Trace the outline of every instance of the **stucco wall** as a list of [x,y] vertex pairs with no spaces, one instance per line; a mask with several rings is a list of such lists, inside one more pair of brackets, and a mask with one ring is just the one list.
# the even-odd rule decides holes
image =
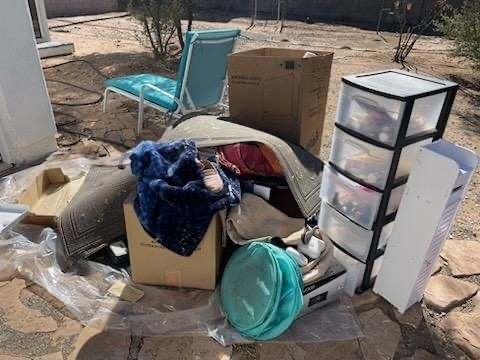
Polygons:
[[26,2],[17,0],[1,0],[0,23],[0,87],[0,152],[5,163],[19,164],[34,161],[56,150],[55,134],[56,130],[53,114],[36,46],[34,33]]
[[118,0],[44,0],[47,14],[49,18],[65,16],[87,15],[104,13],[118,11]]

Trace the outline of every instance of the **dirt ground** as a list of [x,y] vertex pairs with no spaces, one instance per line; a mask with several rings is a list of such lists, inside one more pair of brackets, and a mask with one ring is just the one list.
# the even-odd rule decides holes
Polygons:
[[[74,42],[75,52],[73,56],[42,60],[59,130],[58,141],[61,148],[56,157],[73,157],[78,155],[94,157],[112,155],[117,151],[124,151],[144,139],[158,139],[163,131],[161,124],[165,119],[156,111],[147,111],[147,124],[139,137],[135,133],[137,110],[136,103],[113,94],[107,110],[104,114],[99,100],[103,91],[103,80],[109,77],[140,72],[174,75],[179,61],[164,63],[154,61],[148,49],[141,45],[137,38],[139,27],[130,17],[117,13],[97,16],[49,19],[53,39]],[[229,351],[219,350],[212,358],[257,359],[324,359],[401,359],[467,358],[437,326],[446,315],[419,305],[414,311],[420,318],[414,324],[400,320],[391,307],[384,301],[369,292],[353,300],[367,339],[347,343],[311,345],[297,344],[272,346],[267,344],[232,347]],[[281,34],[274,22],[259,21],[254,28],[243,32],[236,49],[241,50],[269,46],[334,51],[334,57],[320,158],[326,161],[329,153],[341,76],[390,68],[400,66],[391,62],[396,36],[388,33],[379,34],[353,27],[327,24],[307,24],[300,22],[289,22]],[[461,87],[456,99],[445,135],[446,139],[478,152],[480,145],[480,78],[471,71],[467,62],[450,56],[451,42],[441,37],[424,37],[419,41],[410,57],[408,66],[410,70],[450,79],[459,83]],[[449,239],[478,240],[480,233],[480,175],[477,171]],[[179,344],[177,348],[156,342],[156,352],[142,352],[149,340],[132,338],[124,341],[128,350],[115,358],[170,358],[209,358],[183,354]],[[69,333],[71,338],[39,352],[52,359],[72,357],[84,343],[85,329],[77,328]],[[221,14],[207,14],[193,24],[196,29],[233,27],[245,30],[249,25],[250,19],[238,17],[226,18]],[[0,359],[31,358],[44,358],[24,344],[20,347],[9,346],[3,358],[0,347]],[[47,306],[55,302],[41,289],[28,283],[22,288]],[[391,325],[393,330],[387,334],[378,334],[369,328],[370,320],[378,318],[378,331]],[[469,312],[477,299],[473,299],[454,311]],[[463,279],[480,285],[479,277],[472,276]],[[173,352],[168,355],[158,349],[165,345]],[[397,340],[391,338],[399,328],[401,334]],[[95,346],[87,357],[95,359]],[[0,346],[5,343],[5,334],[0,335]],[[449,274],[450,270],[444,265],[441,273]],[[80,106],[71,105],[85,102],[96,104]],[[66,322],[75,321],[63,313]],[[392,341],[391,350],[383,349]],[[66,82],[84,88],[72,87]],[[30,341],[27,335],[22,341]],[[191,339],[186,342],[192,346]]]

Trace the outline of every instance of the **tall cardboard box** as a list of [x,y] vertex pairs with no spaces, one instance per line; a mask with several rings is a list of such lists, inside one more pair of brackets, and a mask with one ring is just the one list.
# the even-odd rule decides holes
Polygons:
[[[229,55],[229,104],[231,121],[269,133],[288,141],[302,146],[314,155],[318,155],[320,150],[333,53],[309,50],[262,48],[236,53]],[[318,55],[314,57],[302,58],[307,51]]]
[[133,206],[134,196],[130,196],[124,203],[124,211],[132,276],[134,282],[145,284],[214,290],[221,259],[222,245],[222,225],[219,215],[214,216],[201,242],[193,254],[188,257],[181,256],[165,248],[147,233],[139,221]]

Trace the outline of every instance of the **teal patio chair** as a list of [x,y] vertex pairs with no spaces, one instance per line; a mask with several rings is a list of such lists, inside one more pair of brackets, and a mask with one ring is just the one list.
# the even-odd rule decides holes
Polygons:
[[144,107],[147,106],[177,116],[182,115],[217,105],[222,101],[225,92],[227,65],[227,55],[233,52],[236,39],[240,35],[240,30],[221,30],[190,31],[186,33],[185,44],[176,80],[153,74],[138,74],[119,77],[106,80],[103,107],[103,111],[106,111],[109,93],[114,92],[139,102],[137,132],[139,133],[143,127]]

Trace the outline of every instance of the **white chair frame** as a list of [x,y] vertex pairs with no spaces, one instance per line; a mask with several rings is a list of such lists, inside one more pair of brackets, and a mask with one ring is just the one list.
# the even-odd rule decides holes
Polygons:
[[[105,89],[103,103],[103,112],[107,111],[108,96],[110,92],[114,92],[136,101],[139,102],[139,106],[137,126],[137,134],[139,134],[143,128],[144,118],[144,111],[145,105],[165,113],[170,113],[172,117],[177,117],[200,110],[201,108],[197,107],[193,101],[188,91],[187,83],[193,48],[193,46],[198,37],[198,33],[192,37],[187,58],[180,96],[180,98],[178,98],[155,86],[150,84],[143,85],[140,90],[140,97],[115,87],[108,87]],[[157,91],[174,100],[177,105],[177,109],[172,112],[161,106],[149,101],[144,98],[145,90],[147,89]],[[223,86],[222,93],[218,102],[211,106],[217,106],[222,103],[226,90],[226,72],[223,82]],[[225,38],[227,39],[215,40],[200,40],[201,42],[209,44],[227,42],[232,40],[232,38]],[[188,104],[184,104],[180,99],[187,99]]]

